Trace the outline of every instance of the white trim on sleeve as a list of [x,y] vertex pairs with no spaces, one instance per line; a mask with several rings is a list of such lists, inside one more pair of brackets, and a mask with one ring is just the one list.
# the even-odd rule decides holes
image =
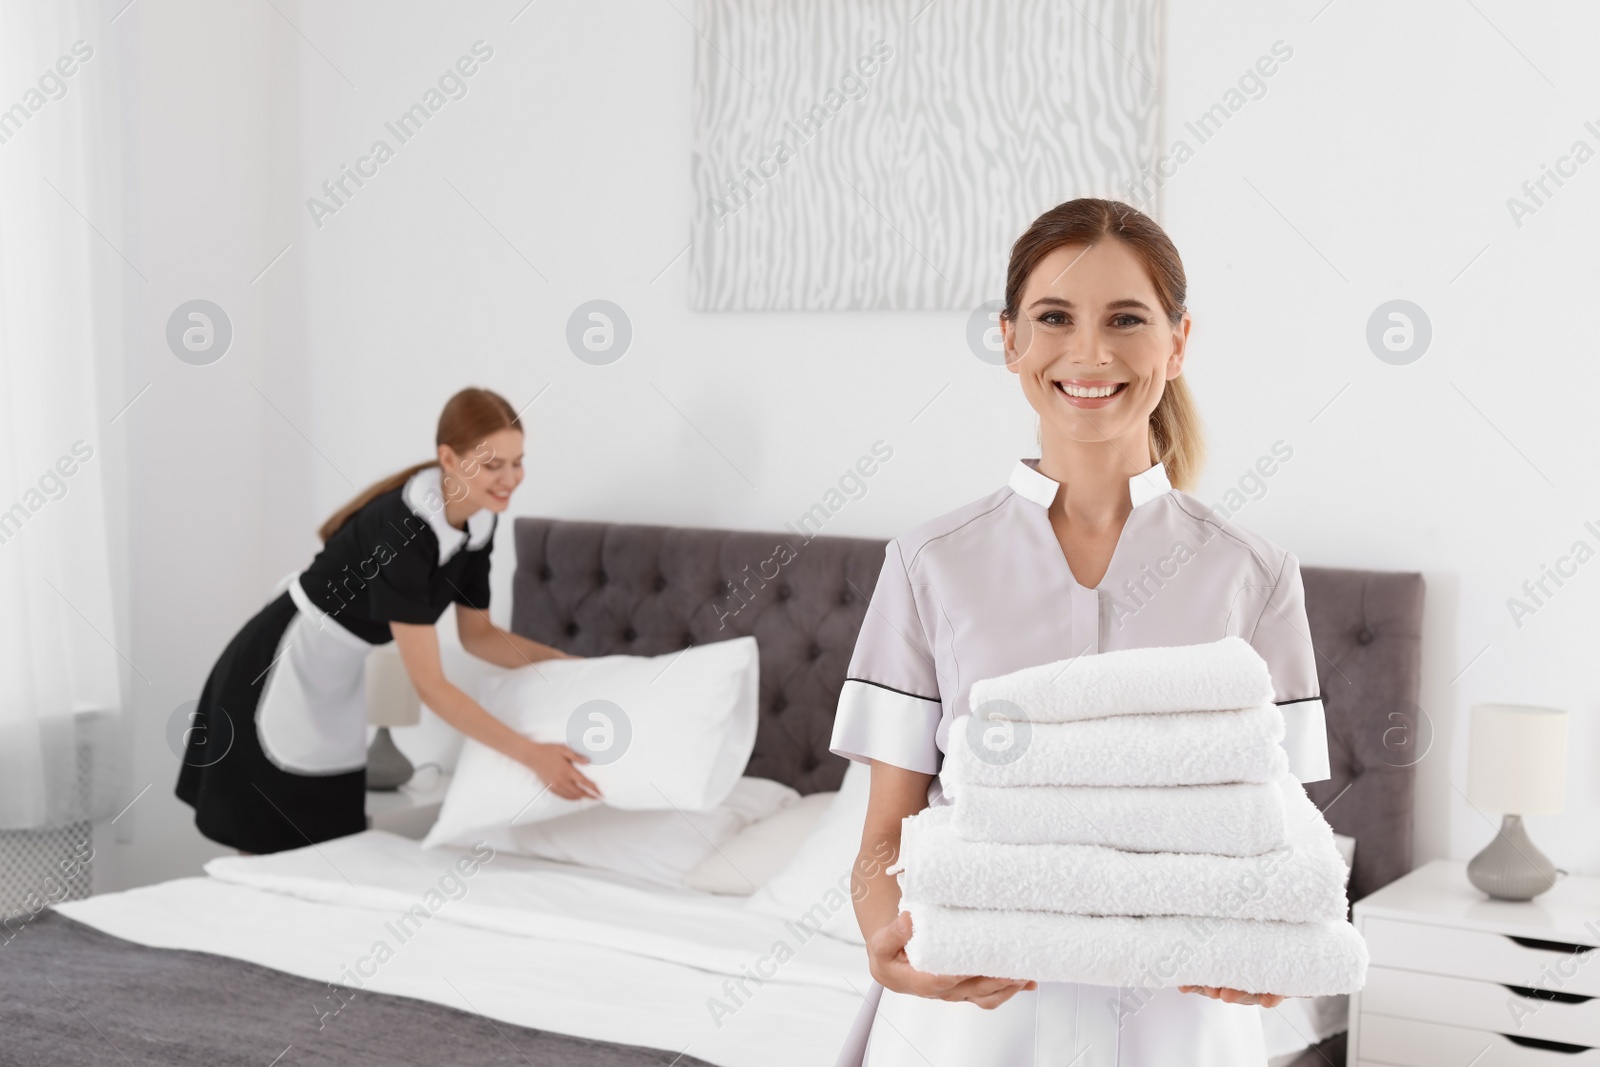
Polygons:
[[1331,777],[1324,706],[1320,697],[1301,700],[1283,702],[1278,705],[1285,721],[1285,734],[1282,745],[1287,754],[1290,772],[1302,783],[1326,780]]
[[876,760],[922,773],[935,774],[939,771],[939,754],[936,743],[936,734],[942,715],[942,703],[856,679],[847,679],[842,688],[830,743],[830,752],[858,761]]

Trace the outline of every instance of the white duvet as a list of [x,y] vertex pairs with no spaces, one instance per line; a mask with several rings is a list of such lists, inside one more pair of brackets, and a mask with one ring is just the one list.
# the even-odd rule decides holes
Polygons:
[[417,997],[517,1024],[603,1040],[670,1049],[728,1067],[832,1063],[870,983],[862,950],[792,921],[747,912],[741,900],[651,886],[620,876],[504,854],[477,863],[468,849],[421,850],[417,842],[378,830],[269,856],[219,858],[205,865],[208,877],[183,879],[63,904],[58,911],[113,935],[148,945],[213,952],[342,986]]

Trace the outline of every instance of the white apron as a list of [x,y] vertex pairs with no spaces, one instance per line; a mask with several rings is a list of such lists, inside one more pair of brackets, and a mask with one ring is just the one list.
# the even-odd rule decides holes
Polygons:
[[300,585],[298,571],[279,583],[278,594],[286,586],[298,610],[281,640],[256,713],[255,722],[261,749],[276,766],[290,773],[305,775],[330,775],[358,770],[366,764],[367,726],[364,667],[371,645],[336,622],[313,604]]

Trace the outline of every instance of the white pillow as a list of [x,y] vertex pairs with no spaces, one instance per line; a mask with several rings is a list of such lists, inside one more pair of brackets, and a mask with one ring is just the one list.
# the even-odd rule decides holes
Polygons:
[[742,777],[722,803],[706,811],[628,811],[602,806],[538,823],[494,828],[483,832],[482,839],[499,852],[551,859],[631,875],[662,884],[683,885],[688,872],[709,857],[714,857],[742,830],[759,821],[772,821],[777,815],[798,805],[802,797],[793,788],[770,779]]
[[834,801],[788,865],[747,899],[745,906],[751,910],[793,921],[796,925],[864,946],[851,897],[851,870],[859,853],[869,797],[871,765],[852,760]]
[[682,880],[686,886],[714,894],[749,895],[765,884],[790,862],[834,801],[837,792],[816,792],[802,797],[774,813],[751,824],[707,854]]
[[422,847],[468,842],[488,828],[540,822],[604,804],[626,810],[708,810],[723,801],[741,776],[753,747],[757,725],[758,661],[756,638],[745,636],[655,657],[617,656],[543,661],[486,679],[479,690],[482,706],[518,732],[542,742],[562,742],[592,757],[581,771],[600,788],[604,799],[566,800],[552,793],[530,768],[472,739],[465,743],[438,818]]

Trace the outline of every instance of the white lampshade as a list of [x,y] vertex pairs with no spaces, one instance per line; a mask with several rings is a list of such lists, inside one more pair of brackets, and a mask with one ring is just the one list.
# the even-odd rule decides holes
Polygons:
[[1487,811],[1520,815],[1556,814],[1563,809],[1568,714],[1561,710],[1543,707],[1505,704],[1485,704],[1472,707],[1466,798],[1473,804]]
[[400,727],[416,725],[420,720],[421,701],[410,680],[396,645],[391,642],[374,649],[368,656],[365,671],[366,697],[369,723],[376,726]]

